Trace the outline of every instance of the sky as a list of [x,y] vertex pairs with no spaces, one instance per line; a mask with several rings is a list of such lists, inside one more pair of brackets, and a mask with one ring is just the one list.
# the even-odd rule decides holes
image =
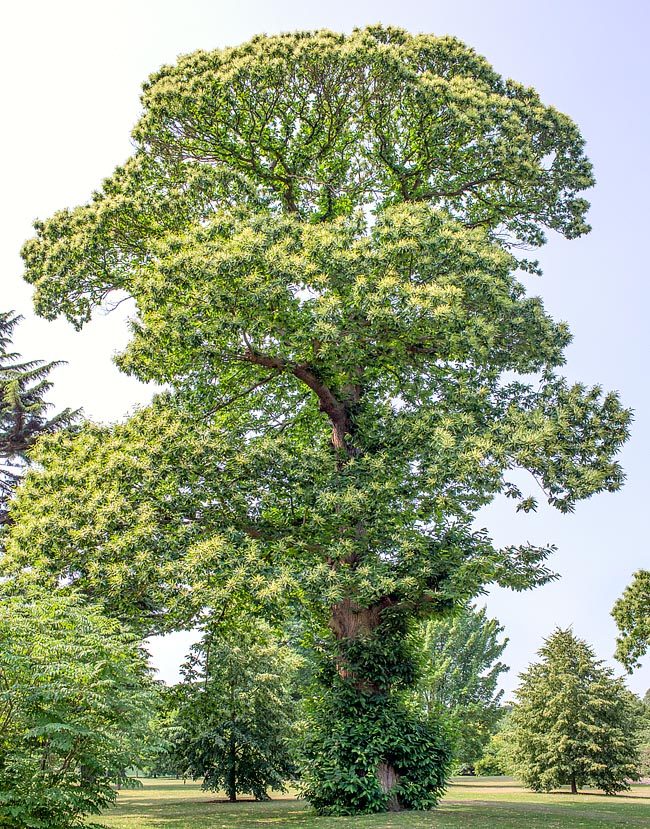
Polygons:
[[[620,457],[628,477],[620,493],[594,496],[566,517],[543,505],[535,515],[516,514],[511,503],[496,502],[478,516],[498,543],[554,543],[558,549],[550,564],[562,577],[554,583],[520,595],[500,588],[477,600],[504,626],[510,641],[503,660],[512,667],[502,682],[508,696],[546,637],[557,627],[570,627],[620,674],[622,670],[612,659],[617,631],[609,611],[636,569],[650,566],[646,521],[650,491],[650,397],[647,379],[650,338],[646,243],[650,168],[648,162],[650,56],[646,46],[650,9],[643,0],[544,0],[399,0],[332,0],[317,4],[286,0],[182,0],[113,0],[108,4],[77,0],[24,0],[4,7],[0,43],[3,125],[0,135],[0,310],[13,309],[25,316],[13,343],[25,358],[68,361],[51,375],[55,385],[51,398],[56,407],[82,407],[88,417],[105,422],[118,420],[150,399],[152,390],[117,372],[111,357],[127,343],[125,305],[112,314],[99,313],[80,334],[64,321],[46,322],[32,314],[30,286],[22,281],[19,251],[35,218],[48,218],[54,211],[86,202],[94,188],[133,152],[128,136],[139,115],[139,87],[148,75],[185,52],[236,45],[259,33],[322,28],[346,32],[375,22],[399,26],[416,33],[453,34],[483,54],[501,74],[536,88],[545,102],[570,115],[580,126],[598,181],[590,193],[592,234],[569,242],[555,235],[538,253],[545,275],[527,278],[530,293],[541,295],[551,315],[568,323],[574,335],[565,372],[569,379],[619,391],[625,404],[636,411],[632,437]],[[172,682],[193,635],[182,634],[151,642],[152,658],[161,678]],[[650,655],[627,682],[639,694],[650,688]]]

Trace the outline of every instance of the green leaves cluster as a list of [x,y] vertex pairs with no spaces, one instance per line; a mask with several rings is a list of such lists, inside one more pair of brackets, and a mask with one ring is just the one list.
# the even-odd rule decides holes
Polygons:
[[0,526],[8,520],[6,504],[15,487],[20,472],[26,463],[28,451],[41,435],[48,434],[71,424],[77,416],[77,412],[66,409],[51,417],[46,416],[51,404],[44,399],[52,384],[48,379],[49,372],[60,363],[35,360],[25,362],[20,360],[20,355],[10,350],[13,332],[21,317],[11,312],[0,312]]
[[630,780],[638,779],[638,703],[620,680],[613,677],[612,671],[602,665],[586,642],[575,637],[570,630],[557,629],[545,642],[539,653],[541,659],[522,674],[510,723],[509,737],[510,769],[528,786],[537,791],[548,791],[563,785],[571,785],[573,792],[588,784],[612,794],[628,789]]
[[589,229],[583,217],[588,204],[576,194],[594,183],[581,136],[569,118],[542,103],[535,91],[499,77],[486,61],[454,38],[410,34],[394,28],[370,27],[347,36],[324,31],[256,38],[237,48],[189,54],[154,74],[144,88],[142,117],[133,133],[137,154],[110,178],[88,206],[58,213],[50,222],[37,224],[38,238],[25,246],[29,280],[38,284],[38,308],[48,316],[63,311],[80,325],[108,290],[130,287],[132,270],[149,262],[149,245],[172,230],[208,223],[224,206],[291,215],[303,222],[332,222],[370,204],[380,209],[396,203],[421,203],[458,218],[468,226],[508,232],[527,243],[541,244],[545,225],[573,238]]
[[0,825],[20,829],[64,829],[85,825],[87,815],[98,814],[116,798],[112,784],[123,779],[126,769],[137,760],[148,725],[147,707],[151,704],[153,691],[146,655],[135,638],[95,609],[71,597],[32,595],[23,598],[3,599],[0,605]]
[[427,719],[414,712],[407,704],[404,693],[376,694],[358,691],[351,679],[327,679],[327,693],[315,693],[307,708],[307,727],[302,748],[301,792],[321,814],[344,815],[402,809],[426,810],[435,807],[444,790],[452,761],[451,738],[444,725],[437,719]]
[[634,575],[631,584],[626,587],[624,593],[615,603],[612,613],[618,627],[620,634],[617,640],[616,658],[630,671],[639,665],[640,658],[646,654],[650,645],[650,570],[639,570]]

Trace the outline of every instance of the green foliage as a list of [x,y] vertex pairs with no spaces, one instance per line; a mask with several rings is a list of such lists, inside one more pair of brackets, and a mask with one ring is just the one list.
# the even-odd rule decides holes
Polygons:
[[204,613],[218,615],[227,607],[232,614],[237,606],[263,606],[267,613],[276,614],[296,590],[291,572],[268,555],[251,533],[256,524],[249,514],[248,493],[255,493],[248,482],[257,461],[244,455],[238,432],[226,433],[222,423],[204,424],[191,412],[179,409],[168,396],[160,396],[152,405],[112,428],[85,422],[75,434],[59,433],[43,440],[32,453],[38,467],[27,473],[12,504],[13,524],[3,564],[3,573],[13,575],[16,590],[36,576],[51,590],[74,588],[101,604],[107,613],[135,626],[145,635],[193,626]]
[[481,757],[490,737],[503,713],[499,703],[504,692],[495,690],[500,674],[509,669],[503,663],[497,662],[507,644],[508,639],[498,640],[504,630],[495,619],[487,619],[485,609],[478,610],[467,605],[452,616],[429,621],[424,625],[423,648],[424,669],[421,674],[416,696],[417,702],[429,715],[446,712],[453,723],[456,741],[455,760],[459,767],[473,766]]
[[562,785],[571,785],[572,790],[591,784],[611,794],[628,789],[630,780],[638,779],[638,718],[633,696],[602,662],[596,659],[592,650],[584,641],[576,638],[570,630],[557,629],[545,642],[539,653],[541,661],[532,665],[521,676],[522,681],[516,693],[518,703],[514,706],[509,734],[511,749],[511,767],[525,784],[537,791],[549,791]]
[[[331,693],[316,709],[350,720],[338,698],[339,680],[352,676],[344,697],[382,700],[364,729],[354,731],[375,770],[367,774],[361,800],[331,794],[338,770],[309,789],[324,809],[378,808],[380,803],[432,804],[445,776],[445,750],[421,763],[422,784],[403,748],[397,722],[423,751],[439,738],[408,718],[401,698],[417,674],[398,632],[466,601],[494,581],[521,590],[554,578],[544,562],[552,547],[495,547],[486,531],[475,529],[476,511],[503,492],[525,510],[535,509],[535,498],[508,480],[514,468],[527,469],[553,506],[567,513],[579,499],[621,486],[624,476],[614,457],[627,436],[630,417],[615,395],[567,382],[557,373],[571,334],[547,315],[539,298],[529,295],[517,272],[539,270],[511,253],[518,244],[539,245],[548,226],[571,238],[588,230],[581,192],[593,183],[579,131],[567,117],[542,104],[535,92],[498,76],[484,60],[458,41],[376,26],[345,36],[323,31],[257,38],[237,48],[195,53],[156,73],[145,86],[142,116],[134,131],[135,153],[86,204],[36,224],[36,235],[23,249],[27,280],[35,286],[37,311],[82,325],[113,290],[130,294],[137,308],[132,341],[117,361],[123,371],[168,385],[171,391],[124,425],[53,438],[39,449],[38,464],[12,505],[16,519],[2,567],[17,590],[25,578],[74,587],[102,601],[107,610],[148,630],[172,629],[251,601],[280,615],[283,602],[299,602],[312,612],[314,629],[329,629],[336,654]],[[395,776],[400,766],[398,795],[376,795],[378,767]],[[335,723],[315,715],[312,745],[324,748]],[[372,740],[383,707],[391,744]]]
[[0,524],[7,522],[6,503],[14,488],[20,469],[27,461],[27,453],[39,436],[53,432],[72,423],[78,414],[68,409],[48,418],[45,413],[51,406],[44,399],[52,384],[47,378],[51,370],[61,363],[54,362],[46,363],[39,360],[19,363],[19,354],[10,351],[13,330],[21,318],[10,312],[0,312]]
[[184,682],[174,689],[177,709],[173,722],[170,755],[174,766],[195,779],[203,777],[203,788],[225,791],[233,802],[237,794],[250,793],[258,800],[268,799],[267,788],[284,791],[284,781],[295,774],[295,765],[291,754],[292,736],[295,730],[296,704],[294,697],[294,680],[299,661],[294,651],[280,641],[267,624],[257,620],[241,620],[234,626],[210,625],[201,642],[193,647],[190,660],[184,667]]
[[501,710],[501,716],[497,724],[495,732],[490,737],[479,760],[475,763],[474,768],[476,775],[483,776],[497,776],[509,774],[511,766],[510,755],[510,745],[511,709],[508,705]]
[[650,777],[650,691],[646,691],[643,699],[639,701],[637,708],[639,743],[639,765],[638,770],[639,774],[642,778],[646,778]]
[[647,652],[650,645],[650,570],[640,570],[635,573],[631,584],[626,587],[624,593],[615,603],[612,613],[618,627],[620,635],[617,639],[616,657],[630,672],[640,664],[640,660]]
[[34,595],[23,599],[3,599],[0,605],[0,825],[17,829],[63,829],[85,825],[85,816],[98,813],[116,799],[111,783],[124,781],[124,771],[136,761],[147,723],[146,709],[152,694],[146,655],[135,640],[116,623],[75,599]]
[[[326,671],[307,706],[307,725],[302,748],[301,792],[320,814],[347,815],[401,809],[430,809],[436,806],[444,790],[452,761],[451,740],[442,722],[413,711],[404,693],[376,693],[358,686],[358,677],[350,674],[334,678]],[[396,644],[389,640],[386,651]]]

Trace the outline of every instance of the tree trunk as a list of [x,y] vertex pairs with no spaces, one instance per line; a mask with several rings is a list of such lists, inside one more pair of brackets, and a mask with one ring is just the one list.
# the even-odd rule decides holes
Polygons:
[[229,801],[234,803],[237,799],[236,794],[236,746],[234,737],[231,732],[229,751],[230,756],[229,771],[227,785],[227,792],[229,797]]
[[379,763],[377,767],[377,775],[379,779],[381,788],[383,793],[389,795],[387,807],[387,811],[401,811],[403,808],[396,793],[393,790],[400,784],[400,777],[396,772],[393,766],[387,763]]
[[[356,639],[376,635],[381,622],[381,612],[393,603],[386,597],[369,607],[364,607],[352,600],[346,599],[333,606],[329,625],[338,641]],[[387,811],[400,811],[403,807],[396,793],[390,794],[400,784],[400,776],[390,761],[386,759],[377,764],[376,772],[382,792],[388,796]],[[344,653],[339,653],[337,669],[339,676],[351,682],[361,694],[386,694],[386,688],[379,687],[362,675],[358,675],[350,667],[346,660]]]
[[573,773],[571,777],[571,793],[573,794],[577,794],[578,792],[576,781],[575,773]]

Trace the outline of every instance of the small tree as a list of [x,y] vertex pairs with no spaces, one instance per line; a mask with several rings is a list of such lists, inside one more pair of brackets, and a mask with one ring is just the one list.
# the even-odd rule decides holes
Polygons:
[[36,597],[25,599],[14,598],[0,602],[0,826],[16,829],[63,829],[85,825],[85,816],[99,812],[116,799],[111,783],[124,781],[124,771],[136,760],[146,729],[146,709],[152,689],[146,653],[118,624],[72,597]]
[[510,741],[509,737],[511,726],[512,708],[508,705],[501,708],[501,716],[495,731],[490,737],[481,757],[474,766],[475,774],[482,776],[498,776],[510,774]]
[[509,668],[498,660],[509,641],[498,638],[504,630],[495,619],[487,619],[485,608],[480,610],[467,606],[454,616],[430,621],[424,627],[423,649],[425,665],[417,695],[418,702],[430,714],[449,712],[456,732],[456,762],[462,766],[472,766],[480,757],[502,713],[500,701],[504,691],[495,691],[499,676]]
[[53,384],[47,379],[51,370],[61,363],[55,362],[46,363],[40,360],[21,362],[18,354],[10,350],[13,331],[21,318],[12,312],[0,312],[0,525],[9,520],[4,506],[14,487],[19,469],[26,462],[26,453],[40,435],[51,432],[68,425],[73,421],[77,413],[66,409],[50,418],[45,415],[50,406],[43,398]]
[[521,676],[522,682],[516,693],[518,703],[513,710],[511,739],[513,772],[528,786],[536,791],[548,791],[563,785],[570,785],[573,794],[585,785],[591,784],[611,795],[629,788],[627,780],[638,779],[638,749],[636,708],[633,695],[594,654],[586,642],[575,637],[570,630],[557,629],[545,642],[539,653],[541,661],[532,665]]
[[267,624],[250,620],[227,631],[220,627],[209,629],[199,644],[193,647],[190,658],[184,667],[184,681],[178,688],[178,710],[172,755],[175,767],[185,769],[195,778],[203,777],[203,787],[212,790],[225,789],[231,802],[235,802],[239,793],[251,793],[258,800],[268,800],[267,789],[284,790],[284,781],[295,772],[290,747],[295,718],[295,702],[292,692],[292,680],[300,659],[289,647],[278,640]]

